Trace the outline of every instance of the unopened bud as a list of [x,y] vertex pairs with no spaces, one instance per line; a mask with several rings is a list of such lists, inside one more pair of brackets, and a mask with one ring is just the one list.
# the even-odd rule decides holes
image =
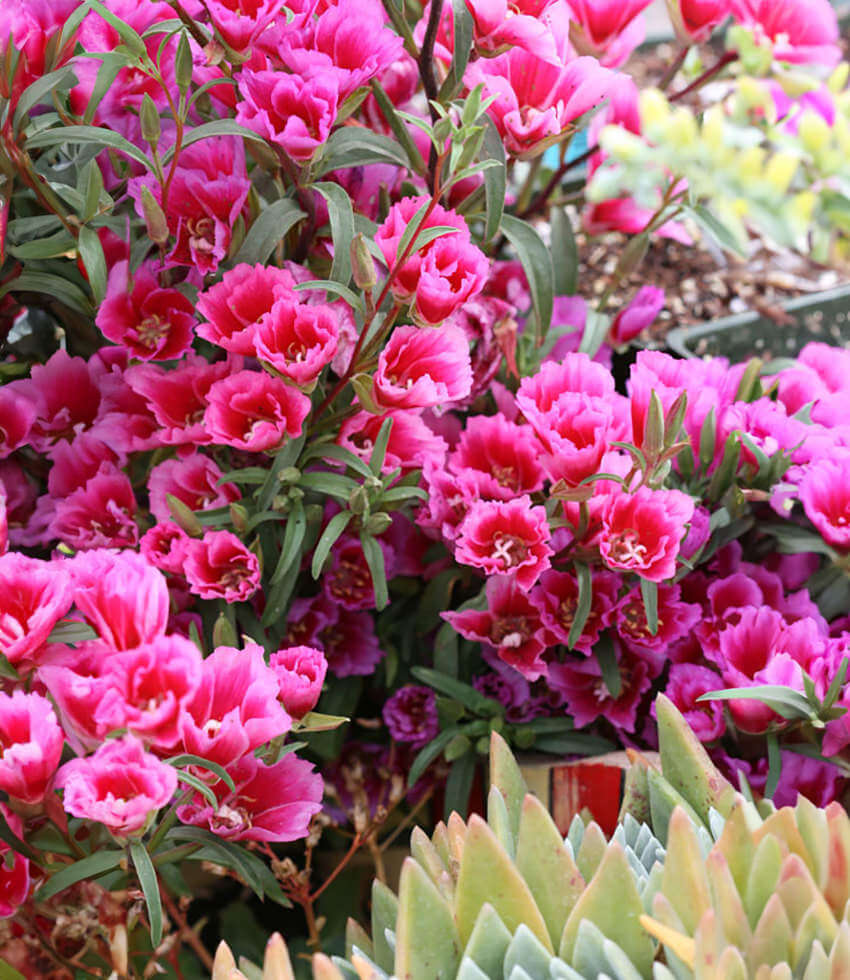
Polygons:
[[141,185],[141,204],[148,235],[156,245],[161,246],[167,242],[169,235],[169,231],[165,215],[161,207],[147,186]]
[[355,283],[360,289],[367,290],[373,289],[377,282],[374,260],[370,253],[363,233],[357,233],[352,240],[350,246],[350,253],[353,277]]

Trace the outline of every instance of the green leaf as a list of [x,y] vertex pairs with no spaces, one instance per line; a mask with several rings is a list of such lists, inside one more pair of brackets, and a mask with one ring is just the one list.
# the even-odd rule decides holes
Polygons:
[[365,532],[361,532],[360,539],[365,559],[371,575],[373,585],[375,601],[375,608],[379,611],[385,608],[389,602],[388,589],[383,552],[377,539]]
[[658,633],[658,588],[657,583],[641,578],[640,583],[641,592],[647,624],[650,634],[654,636]]
[[314,549],[311,566],[311,572],[314,579],[318,579],[321,574],[323,567],[332,547],[344,531],[354,516],[350,511],[340,511],[332,517],[325,528]]
[[44,130],[28,138],[25,143],[28,150],[65,144],[95,144],[104,148],[112,149],[122,153],[144,166],[146,170],[153,171],[154,167],[151,161],[146,155],[127,139],[103,127],[86,125],[79,125]]
[[424,160],[404,121],[398,114],[392,102],[376,77],[371,82],[372,91],[379,106],[400,146],[404,149],[409,161],[410,168],[420,176],[424,175],[427,168]]
[[340,185],[332,182],[320,182],[313,185],[314,189],[324,197],[327,203],[333,244],[333,259],[330,278],[345,285],[349,283],[352,272],[350,250],[355,231],[353,210],[350,197]]
[[128,24],[119,18],[98,0],[86,0],[87,6],[96,12],[114,28],[129,51],[138,59],[147,59],[147,50],[145,44],[141,36]]
[[452,812],[456,812],[465,817],[468,811],[469,801],[477,763],[477,757],[475,751],[469,751],[453,761],[445,784],[444,819],[448,819]]
[[163,760],[174,767],[193,766],[203,768],[214,774],[226,784],[231,791],[235,791],[235,784],[230,774],[219,764],[196,755],[184,753]]
[[504,211],[507,181],[505,152],[503,142],[493,121],[488,117],[486,121],[486,128],[483,149],[489,159],[495,160],[498,165],[484,170],[484,177],[486,220],[484,234],[484,242],[490,241],[499,232]]
[[307,216],[291,199],[283,198],[263,207],[260,213],[250,226],[243,242],[233,260],[234,264],[246,263],[250,265],[267,262],[276,246],[296,224]]
[[6,283],[0,290],[0,297],[10,292],[25,292],[29,291],[43,293],[51,296],[65,305],[88,317],[92,316],[92,306],[85,294],[76,284],[57,275],[35,271],[24,271],[20,275]]
[[[181,148],[184,149],[195,143],[208,138],[226,136],[235,136],[261,143],[266,143],[265,139],[256,132],[241,125],[230,119],[220,119],[200,125],[189,130],[184,137]],[[168,164],[174,155],[174,146],[163,154],[163,165]]]
[[326,142],[319,167],[319,176],[336,170],[376,163],[389,163],[395,166],[408,167],[407,155],[397,142],[388,137],[361,126],[347,126],[337,129]]
[[87,226],[80,227],[78,241],[79,253],[85,267],[96,305],[102,304],[105,296],[107,283],[107,271],[105,255],[99,237],[93,229]]
[[44,901],[49,898],[81,880],[95,878],[118,867],[124,856],[124,850],[99,851],[64,868],[50,877],[47,881],[38,891],[35,896],[36,901]]
[[543,343],[551,322],[554,299],[554,274],[551,255],[536,230],[528,223],[511,215],[503,215],[501,223],[502,231],[514,247],[523,266],[529,283],[536,320],[536,341],[538,346]]
[[617,699],[622,691],[622,678],[613,643],[610,633],[606,631],[600,637],[599,642],[592,648],[601,669],[603,681],[612,698]]
[[146,848],[140,841],[132,840],[129,845],[130,852],[145,899],[151,931],[151,941],[154,948],[158,947],[162,939],[163,917],[161,899],[155,869]]
[[571,222],[564,208],[560,207],[551,207],[550,212],[551,236],[550,248],[554,272],[555,296],[572,296],[576,294],[579,262],[578,250]]
[[589,566],[581,562],[575,562],[575,571],[578,588],[578,596],[576,609],[568,637],[567,645],[570,649],[574,649],[586,624],[591,609],[593,596],[592,585],[592,574]]

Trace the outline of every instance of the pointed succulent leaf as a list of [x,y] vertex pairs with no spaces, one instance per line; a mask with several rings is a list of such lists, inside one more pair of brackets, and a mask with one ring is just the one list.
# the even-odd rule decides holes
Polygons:
[[585,881],[590,881],[596,872],[607,850],[608,843],[602,831],[594,821],[585,827],[581,842],[576,853],[575,861]]
[[677,807],[673,812],[669,823],[666,860],[662,886],[663,892],[671,902],[689,933],[693,934],[703,914],[711,905],[709,886],[703,858],[691,820],[682,808]]
[[468,941],[480,910],[486,901],[492,904],[507,928],[513,932],[521,923],[526,924],[547,949],[552,949],[545,922],[528,886],[488,825],[476,814],[470,818],[457,885],[455,911],[458,930],[464,943]]
[[551,952],[544,947],[525,925],[520,925],[509,945],[504,957],[504,976],[510,976],[515,967],[519,966],[534,980],[547,980],[549,972],[549,965],[553,957]]
[[[620,844],[612,843],[608,848],[596,873],[574,907],[567,921],[561,940],[559,954],[566,962],[571,962],[581,920],[587,919],[594,923],[606,937],[617,942],[632,961],[642,976],[649,978],[655,950],[654,944],[640,924],[643,908],[634,877]],[[617,896],[616,901],[611,901],[611,896]]]
[[727,942],[744,950],[750,941],[751,933],[742,901],[727,861],[719,849],[715,847],[706,860],[706,868],[713,907],[719,917],[720,924]]
[[528,885],[545,921],[553,946],[559,943],[567,917],[584,889],[585,882],[552,819],[543,805],[537,798],[528,794],[523,803],[516,858],[516,866]]
[[502,980],[504,956],[511,941],[511,935],[492,905],[485,903],[479,913],[463,954],[464,960],[473,961],[490,980]]
[[700,817],[690,804],[674,787],[666,778],[654,770],[649,770],[648,775],[649,795],[652,827],[656,835],[662,844],[666,846],[669,823],[674,810],[678,807],[682,809],[697,826],[701,823]]
[[487,802],[487,822],[510,857],[514,859],[516,851],[516,837],[512,826],[504,796],[495,785],[491,785]]
[[755,930],[770,898],[774,893],[779,880],[783,856],[782,850],[778,840],[773,835],[763,839],[756,848],[747,880],[746,889],[743,894],[746,912],[751,928]]
[[490,746],[490,784],[496,786],[504,798],[509,818],[510,826],[515,839],[518,833],[522,802],[528,790],[518,765],[506,741],[496,732],[492,732]]
[[727,817],[735,800],[735,790],[714,765],[705,749],[674,704],[664,694],[659,694],[656,700],[656,708],[662,771],[665,777],[696,811],[703,822],[707,822],[709,810],[713,807]]
[[346,958],[351,958],[354,947],[358,948],[371,958],[374,958],[374,954],[372,942],[366,930],[358,923],[353,918],[349,917],[346,923],[345,938]]
[[426,873],[414,859],[407,858],[402,867],[399,888],[399,907],[396,932],[395,975],[406,980],[454,980],[460,959],[461,945],[450,908]]
[[395,894],[381,880],[373,879],[371,895],[371,923],[372,947],[371,951],[361,947],[361,952],[368,953],[378,966],[388,973],[392,971],[394,960],[394,954],[386,938],[386,930],[395,930],[397,922],[399,901]]

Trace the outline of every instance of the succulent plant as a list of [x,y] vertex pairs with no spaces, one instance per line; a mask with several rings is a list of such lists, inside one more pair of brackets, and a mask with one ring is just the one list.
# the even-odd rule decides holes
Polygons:
[[[538,799],[529,794],[508,746],[494,733],[491,744],[491,781],[486,820],[474,814],[465,822],[456,812],[429,837],[417,827],[401,872],[398,896],[376,879],[372,892],[371,935],[350,921],[345,958],[313,957],[313,980],[741,980],[840,980],[850,976],[850,819],[837,803],[822,811],[802,798],[795,808],[778,809],[746,800],[721,776],[672,704],[662,697],[657,704],[662,773],[638,757],[629,771],[620,825],[609,842],[596,824],[575,819],[565,840]],[[217,954],[214,980],[291,980],[293,974],[282,938],[271,939],[263,970],[244,964],[240,973],[224,943]]]

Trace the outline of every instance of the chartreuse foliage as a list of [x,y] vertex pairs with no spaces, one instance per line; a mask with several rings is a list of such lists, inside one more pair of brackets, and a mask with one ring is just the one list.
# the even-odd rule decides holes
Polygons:
[[[802,797],[796,807],[779,810],[744,798],[719,774],[676,708],[662,694],[657,702],[662,772],[636,757],[629,773],[620,824],[609,842],[597,825],[575,818],[565,840],[538,799],[528,794],[520,771],[501,737],[493,733],[487,820],[475,815],[465,822],[455,813],[429,837],[417,827],[402,870],[398,898],[377,881],[373,887],[372,938],[352,922],[345,958],[314,956],[313,980],[740,980],[843,980],[850,972],[850,819],[837,803],[820,810]],[[295,980],[284,942],[276,935],[269,941],[262,980]],[[224,943],[217,953],[213,980],[260,977],[259,968],[244,962],[239,970]]]

